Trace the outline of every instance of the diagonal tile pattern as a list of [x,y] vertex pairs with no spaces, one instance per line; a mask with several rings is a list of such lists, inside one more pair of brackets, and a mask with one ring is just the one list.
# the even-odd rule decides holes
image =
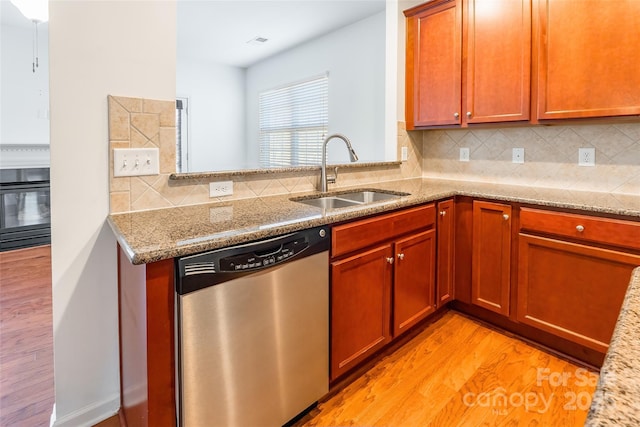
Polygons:
[[[258,174],[234,176],[234,195],[226,197],[209,198],[209,180],[171,181],[168,176],[175,171],[176,141],[175,106],[173,101],[167,101],[109,96],[110,174],[110,212],[114,213],[207,203],[212,201],[240,199],[282,194],[313,191],[318,188],[319,172],[286,172],[274,174]],[[355,185],[370,186],[378,182],[417,177],[422,175],[422,139],[408,135],[402,122],[398,126],[398,147],[407,146],[409,154],[408,160],[400,165],[381,166],[361,168],[344,168],[339,171],[338,182],[329,188],[334,189]],[[160,176],[113,177],[113,148],[125,148],[156,147],[160,149]]]
[[[423,173],[425,177],[559,188],[599,191],[626,194],[640,194],[640,122],[619,124],[599,124],[563,126],[541,126],[488,129],[435,130],[410,133],[421,134],[423,142]],[[595,147],[596,167],[578,166],[578,148]],[[525,164],[515,164],[511,162],[513,148],[525,148]],[[462,146],[470,149],[470,162],[459,162],[459,150]]]

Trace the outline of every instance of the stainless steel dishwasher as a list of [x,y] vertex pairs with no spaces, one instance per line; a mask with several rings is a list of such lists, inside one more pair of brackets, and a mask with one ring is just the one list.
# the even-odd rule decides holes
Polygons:
[[177,262],[178,376],[178,414],[180,425],[187,427],[222,426],[282,426],[311,406],[328,391],[329,324],[328,253],[330,238],[327,228],[320,227],[257,242],[179,258]]

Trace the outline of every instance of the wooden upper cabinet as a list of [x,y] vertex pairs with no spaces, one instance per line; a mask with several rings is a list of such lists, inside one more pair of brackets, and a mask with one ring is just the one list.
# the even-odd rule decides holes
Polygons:
[[539,119],[585,118],[594,117],[634,115],[640,114],[640,49],[638,43],[640,39],[640,0],[539,0],[534,15],[534,38],[536,75],[534,89],[537,94],[537,115]]
[[407,21],[406,112],[407,129],[433,126],[514,121],[527,121],[530,117],[531,17],[531,0],[450,0],[429,2],[406,11]]
[[472,303],[479,306],[503,315],[509,315],[511,251],[511,205],[479,201],[473,201],[472,282]]
[[407,21],[406,92],[406,125],[409,130],[419,127],[439,125],[453,125],[461,123],[461,8],[457,0],[437,0],[406,11]]
[[530,79],[531,57],[531,0],[468,0],[463,14],[464,32],[463,43],[465,78],[463,82],[465,88],[463,92],[464,120],[468,123],[502,122],[509,121],[525,121],[530,119]]

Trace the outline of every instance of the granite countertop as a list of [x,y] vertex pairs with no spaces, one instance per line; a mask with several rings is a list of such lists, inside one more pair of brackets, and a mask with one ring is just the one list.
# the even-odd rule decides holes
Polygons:
[[640,267],[635,269],[631,279],[601,371],[599,381],[592,402],[585,426],[640,426],[640,339],[639,335],[640,327]]
[[[143,264],[238,244],[317,226],[332,224],[361,217],[425,203],[458,195],[502,201],[516,202],[640,218],[640,196],[482,183],[417,178],[407,180],[383,182],[371,186],[377,189],[411,194],[391,201],[343,208],[329,211],[290,200],[292,195],[273,196],[153,210],[114,214],[108,216],[108,221],[114,232],[118,241],[133,264]],[[313,195],[315,193],[298,193],[293,196]],[[337,192],[345,192],[347,188],[342,188]]]
[[[318,226],[337,223],[365,216],[426,203],[459,195],[499,201],[512,202],[622,216],[640,220],[640,196],[483,183],[426,179],[411,179],[379,183],[372,186],[377,189],[411,194],[388,202],[350,207],[327,211],[290,200],[291,197],[311,196],[318,193],[304,193],[241,200],[109,215],[108,221],[122,247],[133,264],[143,264],[233,245]],[[640,425],[640,364],[640,348],[638,336],[640,325],[640,267],[634,271],[601,373],[586,425]],[[335,192],[347,192],[346,187]]]

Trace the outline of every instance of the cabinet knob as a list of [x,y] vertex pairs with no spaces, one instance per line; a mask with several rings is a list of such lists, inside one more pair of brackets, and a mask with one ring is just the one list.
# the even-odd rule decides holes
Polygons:
[[507,214],[503,214],[503,219],[506,220],[504,221],[509,220],[509,215]]
[[397,254],[399,260],[403,260],[405,255],[402,253],[398,253],[400,254]]
[[393,264],[394,260],[394,258],[392,257],[387,257],[386,260],[389,264]]
[[576,229],[578,232],[583,232],[585,228],[583,225],[578,225],[577,224]]
[[466,114],[467,118],[471,118],[472,116],[472,114],[469,110]]
[[446,215],[446,211],[441,211],[439,212],[440,216],[444,217]]
[[458,112],[455,112],[454,114],[454,118],[459,119],[460,115]]

